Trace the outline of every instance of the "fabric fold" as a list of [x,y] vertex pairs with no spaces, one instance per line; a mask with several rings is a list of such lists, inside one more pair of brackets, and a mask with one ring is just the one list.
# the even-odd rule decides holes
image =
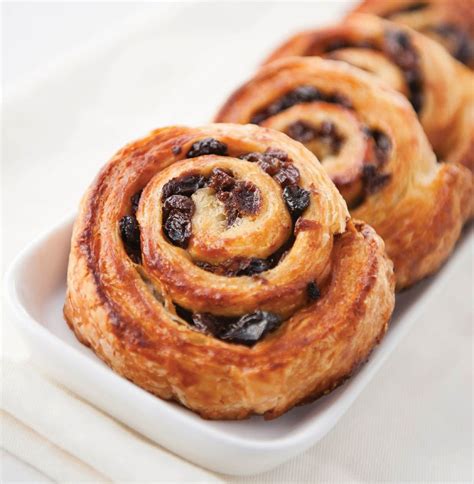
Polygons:
[[92,406],[40,373],[28,362],[18,364],[3,360],[2,424],[8,437],[3,439],[6,450],[32,465],[54,480],[63,481],[138,481],[223,482],[216,476],[170,453]]

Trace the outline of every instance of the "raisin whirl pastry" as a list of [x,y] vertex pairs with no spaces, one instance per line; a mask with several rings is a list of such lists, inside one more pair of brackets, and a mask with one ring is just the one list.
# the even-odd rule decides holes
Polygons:
[[441,45],[411,29],[371,15],[355,14],[342,22],[330,27],[302,32],[289,39],[270,56],[269,61],[290,56],[320,56],[349,63],[375,75],[408,98],[414,108],[439,160],[463,164],[474,171],[474,73],[453,59]]
[[385,241],[388,255],[393,259],[398,289],[404,288],[437,270],[450,253],[459,236],[463,223],[470,214],[472,199],[472,175],[466,168],[456,164],[438,163],[412,108],[406,99],[372,76],[343,62],[326,60],[316,57],[292,57],[279,60],[265,66],[250,80],[232,95],[215,118],[221,122],[253,123],[279,130],[304,144],[315,153],[346,200],[353,216],[370,224]]
[[120,150],[103,169],[85,195],[74,227],[68,271],[68,288],[64,313],[76,336],[117,372],[157,396],[178,401],[204,417],[214,419],[239,419],[255,413],[274,418],[297,404],[316,398],[339,385],[364,361],[385,332],[394,306],[394,280],[392,264],[386,256],[382,240],[367,224],[351,221],[345,202],[313,154],[301,144],[276,131],[249,125],[214,124],[199,128],[175,127],[160,129]]
[[365,0],[353,10],[357,12],[374,14],[386,19],[406,25],[442,44],[455,59],[474,70],[474,0]]

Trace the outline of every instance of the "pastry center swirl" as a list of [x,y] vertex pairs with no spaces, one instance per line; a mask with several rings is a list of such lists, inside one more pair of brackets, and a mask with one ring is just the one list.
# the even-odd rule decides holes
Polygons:
[[337,186],[350,208],[354,208],[361,204],[367,197],[379,191],[390,181],[391,175],[385,171],[392,147],[390,136],[380,129],[368,127],[360,121],[358,114],[349,101],[339,93],[324,94],[315,87],[304,85],[285,93],[256,113],[252,119],[260,124],[283,132],[292,138],[302,143],[318,157],[332,180]]
[[[130,198],[130,212],[119,220],[119,229],[123,245],[129,257],[137,264],[141,264],[149,282],[160,289],[160,297],[169,298],[174,305],[177,316],[200,331],[226,341],[251,345],[276,328],[302,306],[319,298],[319,283],[323,281],[327,272],[332,241],[328,235],[321,232],[320,225],[314,220],[316,208],[311,209],[311,191],[304,186],[300,170],[286,152],[271,147],[262,152],[256,151],[230,153],[226,144],[211,137],[194,143],[187,152],[187,157],[157,173],[144,188]],[[303,247],[310,247],[321,245],[323,257],[306,263],[292,254]],[[245,293],[242,303],[233,305],[232,300]],[[308,212],[308,220],[302,219]]]

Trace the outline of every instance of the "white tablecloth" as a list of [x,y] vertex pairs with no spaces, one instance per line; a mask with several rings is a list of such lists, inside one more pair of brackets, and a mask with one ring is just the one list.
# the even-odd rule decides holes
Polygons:
[[[4,106],[3,187],[4,204],[3,235],[4,266],[22,245],[76,207],[80,196],[101,165],[123,144],[155,127],[174,123],[199,124],[207,121],[230,91],[249,75],[265,54],[291,31],[332,18],[345,6],[333,3],[251,4],[242,2],[230,4],[149,5],[147,15],[140,15],[80,50],[75,55],[37,75],[33,80],[9,90]],[[472,438],[472,252],[458,264],[441,297],[425,308],[421,319],[363,393],[328,436],[304,454],[270,472],[251,478],[212,477],[234,482],[397,481],[471,481]],[[210,480],[212,475],[168,453],[48,380],[27,361],[28,354],[5,315],[3,330],[3,377],[3,446],[9,453],[4,462],[11,462],[12,455],[41,472],[44,480],[65,481],[92,480]],[[93,455],[76,433],[81,427],[89,442],[108,438],[109,445],[96,445]],[[127,448],[128,471],[110,463]]]

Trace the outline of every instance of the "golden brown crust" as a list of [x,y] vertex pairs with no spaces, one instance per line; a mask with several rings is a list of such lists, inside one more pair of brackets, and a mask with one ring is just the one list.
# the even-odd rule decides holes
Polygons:
[[440,43],[449,51],[452,56],[474,70],[474,0],[391,0],[387,1],[379,0],[363,0],[354,10],[354,12],[373,14],[410,27]]
[[[300,144],[275,131],[257,127],[224,124],[195,128],[175,127],[158,130],[121,150],[102,170],[84,197],[74,227],[68,271],[68,286],[64,314],[77,337],[118,373],[161,398],[175,400],[209,419],[240,419],[256,413],[273,419],[311,396],[329,391],[364,361],[385,332],[394,304],[394,281],[392,264],[385,255],[383,242],[368,225],[351,222],[344,202],[313,155]],[[248,163],[235,157],[240,153],[264,150],[269,147],[285,150],[301,172],[300,184],[312,190],[311,201],[289,253],[275,268],[255,277],[227,277],[219,289],[223,277],[189,266],[190,249],[181,249],[162,241],[159,205],[162,183],[192,166],[197,170],[206,165],[229,163],[233,172]],[[271,309],[287,318],[280,327],[252,347],[226,342],[195,330],[175,313],[174,303],[178,299],[188,309],[212,310],[224,314],[263,307],[262,293]],[[118,229],[119,219],[130,210],[130,196],[144,187],[137,214],[141,230],[142,264],[135,264],[126,254]],[[208,136],[228,144],[229,157],[208,155],[182,161],[192,143]],[[258,229],[272,209],[267,206],[257,215],[250,231],[239,233],[242,244],[249,238],[257,248],[264,235]],[[313,279],[321,286],[321,297],[316,301],[302,300],[300,289]],[[255,184],[270,183],[269,194],[282,192],[267,174],[254,172],[252,176]],[[209,287],[221,292],[227,306],[222,308]],[[277,208],[271,218],[276,226],[282,209]],[[164,268],[152,263],[160,259],[169,261]],[[210,241],[197,228],[196,236]],[[196,214],[204,207],[196,200]],[[281,268],[288,260],[287,271],[282,273]]]
[[[334,26],[300,33],[287,40],[269,58],[267,62],[289,56],[322,56],[346,62],[374,74],[395,89],[410,97],[410,81],[417,91],[412,96],[420,105],[418,112],[420,121],[439,160],[463,164],[474,171],[474,88],[474,73],[456,61],[436,42],[406,27],[369,15],[355,13],[343,22]],[[401,47],[395,44],[397,36],[403,36]],[[402,64],[409,68],[406,77],[403,74]]]
[[[353,204],[352,215],[369,223],[385,241],[388,253],[394,262],[398,289],[404,288],[437,270],[452,250],[465,220],[470,216],[472,202],[472,176],[467,169],[459,165],[437,163],[434,155],[412,108],[406,100],[373,77],[344,63],[312,57],[292,57],[278,60],[263,67],[255,76],[232,95],[216,117],[216,121],[247,123],[263,108],[299,86],[309,86],[323,93],[341,96],[353,105],[348,108],[337,103],[315,102],[298,104],[260,121],[267,126],[282,130],[299,120],[312,121],[319,126],[324,116],[339,128],[346,115],[354,118],[361,127],[339,132],[346,135],[350,150],[342,148],[330,157],[329,173],[337,184],[334,170],[335,161],[339,162],[337,174],[346,174],[349,185],[339,187],[349,203]],[[390,148],[383,159],[375,162],[367,157],[367,129],[383,133],[390,141]],[[375,164],[380,171],[382,185],[361,193],[366,166]],[[339,110],[339,115],[335,117],[333,110]],[[365,147],[359,150],[357,142]],[[323,166],[327,166],[326,160],[322,159]]]

